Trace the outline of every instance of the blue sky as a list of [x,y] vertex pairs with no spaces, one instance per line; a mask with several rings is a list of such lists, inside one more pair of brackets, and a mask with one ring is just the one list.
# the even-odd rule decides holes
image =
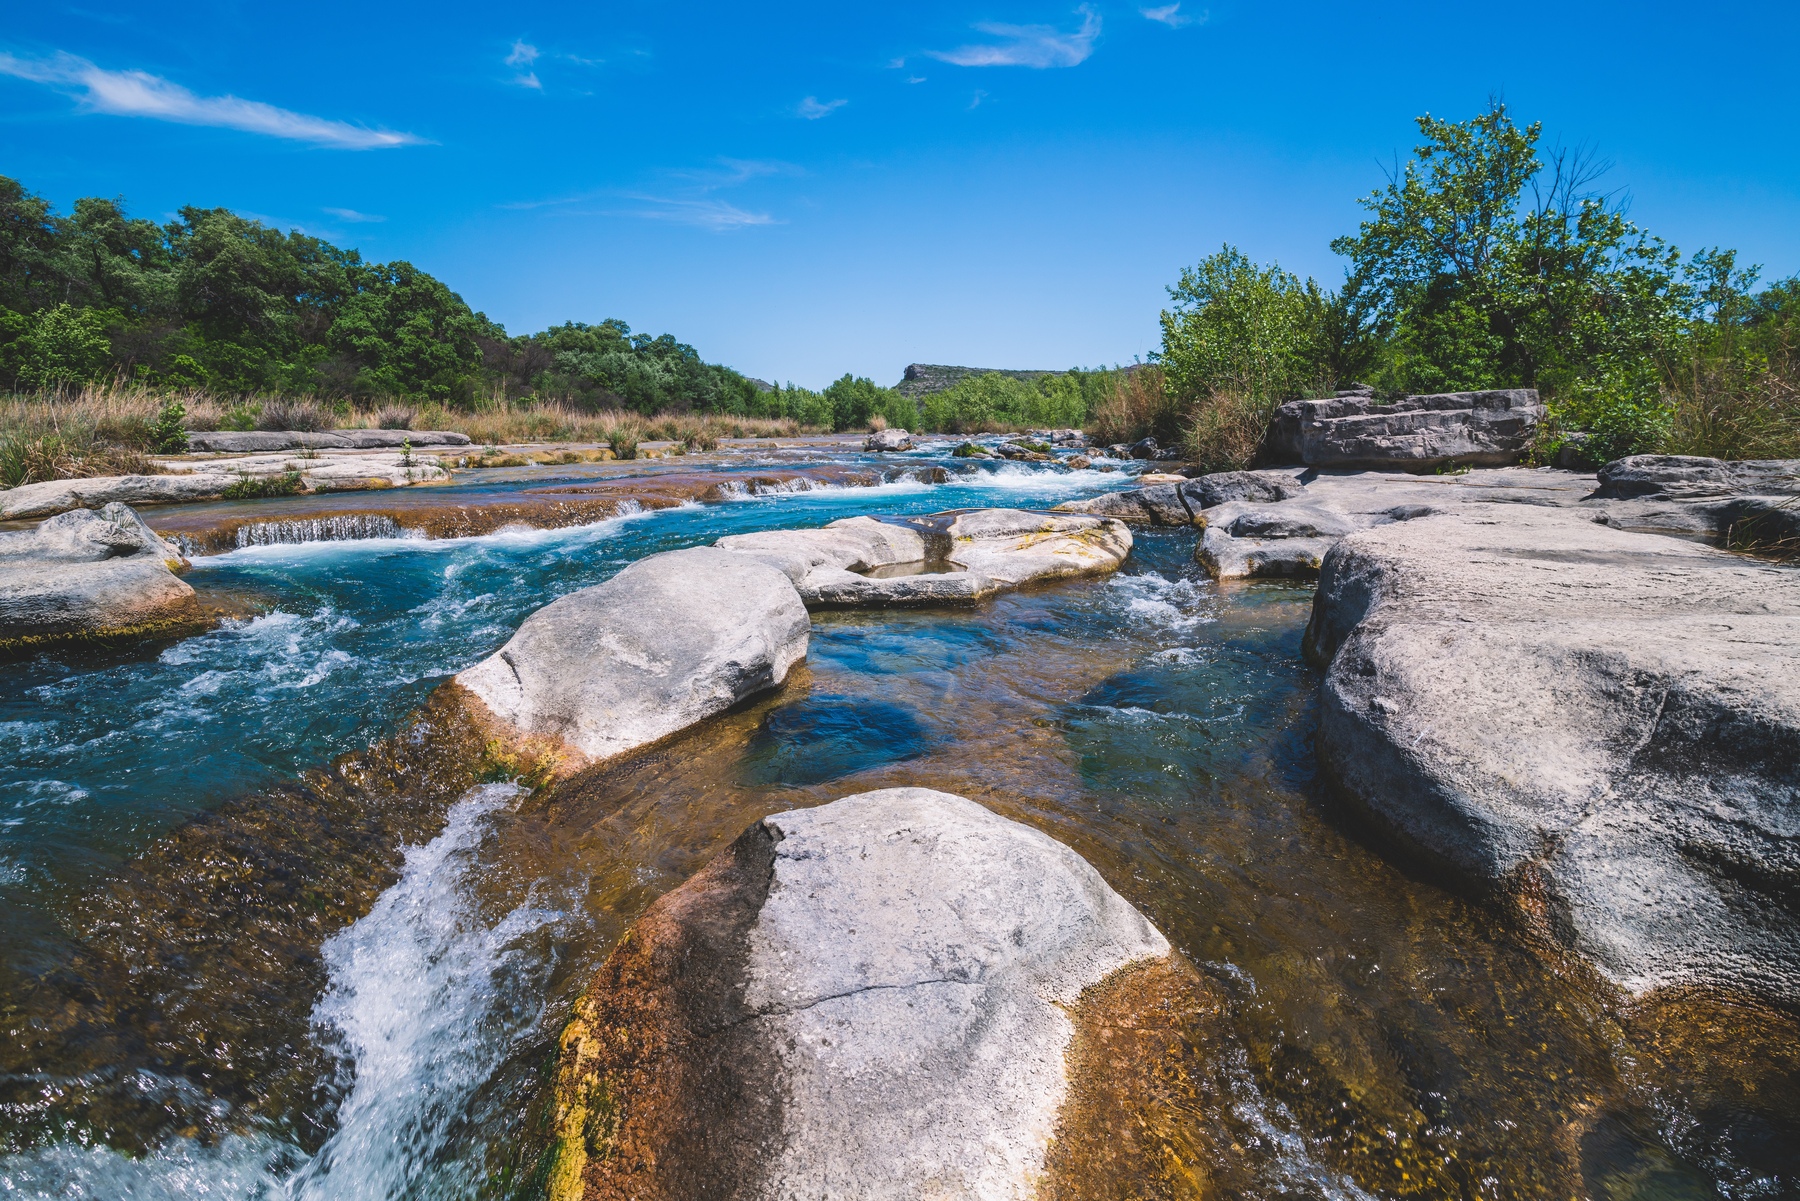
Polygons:
[[124,195],[135,214],[161,218],[183,204],[220,205],[427,268],[513,332],[615,316],[755,375],[818,386],[847,370],[890,384],[910,360],[1040,368],[1125,362],[1154,350],[1165,285],[1222,241],[1332,284],[1343,272],[1326,243],[1358,220],[1357,201],[1413,143],[1415,114],[1466,118],[1497,92],[1553,141],[1596,147],[1639,221],[1683,247],[1736,246],[1772,278],[1800,272],[1799,5],[1251,4],[1222,0],[1072,5],[1060,0],[960,0],[902,5],[457,4],[83,4],[11,6],[0,24],[0,169],[65,207],[79,194]]

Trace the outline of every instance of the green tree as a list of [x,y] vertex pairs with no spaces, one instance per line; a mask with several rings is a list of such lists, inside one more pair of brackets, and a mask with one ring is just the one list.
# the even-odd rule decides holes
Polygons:
[[328,334],[329,348],[357,365],[352,390],[359,395],[418,396],[441,400],[466,399],[482,355],[476,341],[486,324],[439,280],[400,260],[387,265],[352,267],[353,290],[338,306]]
[[95,311],[63,303],[43,310],[35,317],[21,341],[19,380],[28,387],[57,387],[91,381],[104,373],[109,363],[111,349],[105,316]]
[[1331,387],[1330,356],[1323,319],[1333,302],[1312,280],[1303,282],[1277,265],[1261,268],[1236,248],[1228,245],[1193,267],[1184,269],[1177,284],[1169,290],[1174,306],[1161,314],[1162,346],[1159,356],[1169,388],[1193,402],[1227,392],[1266,406]]

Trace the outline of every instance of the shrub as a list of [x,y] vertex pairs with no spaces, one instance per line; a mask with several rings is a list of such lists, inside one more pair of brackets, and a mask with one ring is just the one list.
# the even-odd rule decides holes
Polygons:
[[290,471],[277,476],[253,476],[240,471],[238,480],[225,488],[220,495],[225,499],[258,499],[294,495],[302,491],[303,481],[299,471]]
[[299,400],[272,398],[262,403],[256,419],[256,428],[268,431],[318,432],[332,429],[337,424],[329,408],[309,399]]
[[182,453],[188,449],[188,436],[185,427],[186,409],[179,399],[171,397],[165,401],[149,431],[151,449],[163,453]]

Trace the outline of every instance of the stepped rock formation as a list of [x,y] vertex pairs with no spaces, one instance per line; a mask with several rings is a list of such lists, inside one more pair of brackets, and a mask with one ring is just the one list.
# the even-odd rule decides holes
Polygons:
[[1520,460],[1546,410],[1533,389],[1518,389],[1411,396],[1384,405],[1364,395],[1345,394],[1329,399],[1291,401],[1278,407],[1264,438],[1258,459],[1273,464],[1433,471],[1446,466],[1504,466]]
[[55,516],[28,531],[0,535],[0,649],[69,637],[104,637],[161,631],[198,619],[193,589],[174,573],[188,565],[176,549],[156,536],[127,505],[112,502],[98,512],[80,509]]
[[[1053,1136],[1078,1134],[1084,1115],[1068,1104],[1070,1041],[1097,1019],[1090,990],[1143,964],[1177,981],[1187,978],[1162,935],[1075,853],[1045,835],[959,797],[915,787],[854,795],[820,807],[774,814],[755,824],[699,874],[649,907],[595,977],[564,1033],[555,1096],[557,1138],[548,1191],[558,1201],[610,1198],[1018,1198],[1042,1196]],[[1143,1052],[1153,1062],[1172,1048],[1153,1041]]]
[[1118,520],[1081,515],[1062,516],[1007,509],[982,509],[886,520],[863,517],[840,520],[818,530],[788,530],[729,536],[715,543],[719,548],[755,557],[785,572],[809,607],[909,605],[969,602],[1034,581],[1113,571],[1123,562],[1133,544],[1128,528]]
[[1739,988],[1791,1007],[1800,997],[1800,572],[1684,541],[1612,529],[1579,512],[1490,504],[1351,533],[1326,554],[1306,643],[1310,655],[1326,668],[1317,747],[1323,774],[1346,800],[1406,846],[1455,878],[1511,898],[1545,933],[1575,949],[1630,994],[1694,983]]
[[604,583],[574,592],[534,612],[500,651],[454,677],[496,723],[503,741],[548,750],[561,773],[658,741],[781,681],[807,651],[810,628],[806,610],[787,576],[754,559],[709,547],[653,554],[632,564]]

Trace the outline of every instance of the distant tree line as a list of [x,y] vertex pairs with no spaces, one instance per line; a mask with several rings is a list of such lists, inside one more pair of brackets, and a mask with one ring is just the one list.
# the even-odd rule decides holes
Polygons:
[[583,408],[623,408],[645,412],[744,412],[758,388],[736,371],[703,362],[695,349],[672,338],[634,334],[624,322],[570,323],[528,336],[513,337],[437,279],[407,262],[373,263],[315,236],[281,231],[223,209],[185,208],[167,225],[129,216],[119,200],[84,197],[65,215],[9,177],[0,177],[0,388],[38,390],[115,378],[228,394],[305,394],[345,400],[389,398],[470,407],[493,396],[541,395]]
[[1348,262],[1346,280],[1337,291],[1252,260],[1229,245],[1182,273],[1162,318],[1163,394],[1139,402],[1135,416],[1170,438],[1186,432],[1194,457],[1230,466],[1244,459],[1274,404],[1365,381],[1382,396],[1509,387],[1537,387],[1551,408],[1542,454],[1577,434],[1590,460],[1659,449],[1748,457],[1800,454],[1800,399],[1795,391],[1800,348],[1800,277],[1757,289],[1758,270],[1739,266],[1734,251],[1708,248],[1688,257],[1630,220],[1620,197],[1596,190],[1602,168],[1588,155],[1543,149],[1541,125],[1519,126],[1498,102],[1466,123],[1418,118],[1423,141],[1384,186],[1362,202],[1368,214],[1357,231],[1331,243]]

